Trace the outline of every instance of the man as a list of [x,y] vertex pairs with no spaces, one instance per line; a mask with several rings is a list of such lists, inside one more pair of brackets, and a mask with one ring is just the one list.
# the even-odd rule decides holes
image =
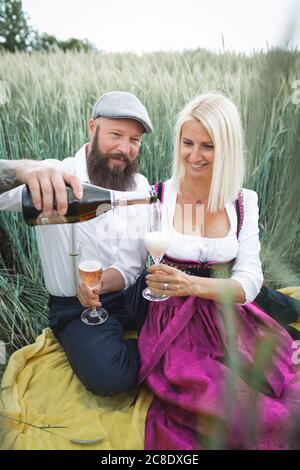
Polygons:
[[[142,213],[137,207],[120,208],[119,213],[108,213],[82,224],[76,224],[76,246],[72,245],[74,225],[57,225],[36,227],[38,246],[43,268],[46,287],[50,295],[50,325],[63,347],[75,373],[87,389],[97,394],[107,396],[135,387],[139,364],[139,358],[136,339],[123,340],[123,329],[141,328],[148,304],[138,293],[145,287],[143,276],[139,277],[145,263],[147,254],[141,236],[127,238],[121,237],[118,228],[120,222],[119,215],[130,224],[139,219]],[[60,162],[48,160],[48,165],[52,164],[85,181],[104,187],[120,190],[149,190],[149,184],[146,178],[137,173],[137,160],[143,134],[152,132],[152,124],[145,108],[135,95],[125,92],[109,92],[100,97],[95,105],[88,124],[89,132],[89,141],[72,157]],[[105,323],[97,326],[88,326],[82,322],[80,317],[85,305],[84,292],[90,291],[82,282],[78,292],[79,300],[76,296],[77,281],[73,260],[77,251],[85,258],[100,260],[104,269],[101,281],[101,303],[109,311],[109,316]],[[15,210],[21,207],[21,187],[0,196],[0,206]],[[98,297],[99,288],[92,293],[96,304],[100,304]],[[103,237],[103,227],[107,227],[109,236]]]

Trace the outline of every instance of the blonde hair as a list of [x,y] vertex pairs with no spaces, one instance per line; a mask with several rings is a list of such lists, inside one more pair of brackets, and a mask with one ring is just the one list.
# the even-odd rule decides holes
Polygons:
[[212,179],[208,203],[208,209],[210,213],[224,208],[226,204],[236,199],[238,192],[242,187],[244,178],[244,141],[242,125],[239,113],[235,105],[226,97],[219,93],[211,92],[200,95],[187,104],[179,114],[175,128],[175,133],[173,167],[173,173],[172,178],[178,191],[185,176],[185,170],[183,162],[180,156],[180,146],[182,130],[184,123],[192,119],[198,120],[206,129],[210,135],[214,145],[214,155]]

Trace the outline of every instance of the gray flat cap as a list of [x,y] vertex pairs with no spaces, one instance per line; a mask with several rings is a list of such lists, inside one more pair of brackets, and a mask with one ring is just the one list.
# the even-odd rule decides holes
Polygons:
[[99,117],[104,117],[114,119],[133,119],[141,123],[144,128],[144,132],[149,133],[153,132],[153,127],[146,109],[137,97],[130,92],[116,91],[112,91],[104,94],[98,99],[93,109],[92,116],[93,120]]

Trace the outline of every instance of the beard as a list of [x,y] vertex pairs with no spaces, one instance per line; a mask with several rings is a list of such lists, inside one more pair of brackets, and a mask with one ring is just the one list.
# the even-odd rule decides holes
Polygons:
[[[135,175],[138,170],[138,165],[136,160],[132,162],[128,155],[121,153],[114,153],[106,154],[101,152],[98,145],[98,136],[100,128],[97,126],[90,150],[87,156],[87,168],[90,181],[94,185],[109,189],[121,191],[127,191],[134,190],[136,185],[135,180]],[[125,169],[121,168],[115,168],[111,169],[109,166],[109,160],[114,159],[124,161],[126,165]]]

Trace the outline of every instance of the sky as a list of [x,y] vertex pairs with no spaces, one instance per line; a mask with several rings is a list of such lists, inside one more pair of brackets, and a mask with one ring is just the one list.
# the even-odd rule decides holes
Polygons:
[[288,41],[291,46],[297,46],[300,50],[300,0],[152,0],[23,0],[23,8],[30,18],[30,24],[40,31],[55,35],[59,40],[74,37],[91,41],[100,50],[111,52],[134,52],[139,53],[162,50],[167,51],[202,48],[218,51],[229,50],[249,52],[265,49],[275,45],[284,44]]

